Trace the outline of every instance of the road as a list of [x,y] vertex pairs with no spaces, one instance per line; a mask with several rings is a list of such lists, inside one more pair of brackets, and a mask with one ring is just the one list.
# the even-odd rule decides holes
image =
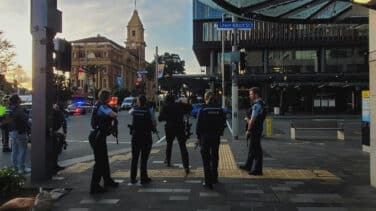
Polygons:
[[[67,123],[68,125],[68,132],[67,136],[68,146],[66,150],[63,150],[62,154],[59,156],[60,164],[64,165],[68,165],[90,159],[92,158],[92,151],[90,146],[88,142],[88,136],[90,129],[90,122],[91,114],[84,115],[78,115],[70,116]],[[116,144],[116,139],[112,136],[108,136],[107,139],[108,150],[111,155],[118,152],[130,151],[131,145],[131,137],[129,134],[128,124],[131,124],[131,116],[125,111],[119,112],[119,144]],[[158,140],[158,137],[153,133],[153,139],[154,143],[162,144],[164,143],[164,135],[165,137],[163,126],[164,124],[159,123],[157,126],[159,133],[159,135],[162,140]],[[10,166],[10,153],[6,153],[0,152],[0,167],[6,166]],[[29,144],[29,149],[27,154],[26,165],[30,167],[30,156],[31,144]]]

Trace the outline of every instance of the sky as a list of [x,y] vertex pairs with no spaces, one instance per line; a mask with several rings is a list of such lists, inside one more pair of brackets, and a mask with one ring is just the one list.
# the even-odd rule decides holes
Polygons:
[[[200,74],[200,68],[198,63],[192,50],[193,41],[192,34],[192,0],[137,0],[136,8],[143,23],[145,31],[145,40],[147,45],[146,52],[146,60],[150,62],[154,59],[156,45],[159,49],[159,54],[166,52],[179,54],[181,59],[185,60],[187,73]],[[135,8],[134,0],[58,0],[58,9],[62,12],[63,26],[62,33],[58,33],[57,37],[64,38],[69,41],[100,35],[108,38],[123,46],[126,39],[126,27]],[[32,53],[31,49],[32,45],[32,37],[30,33],[30,4],[31,0],[0,0],[0,30],[4,31],[4,38],[10,41],[15,47],[17,56],[15,61],[23,67],[29,75],[31,75]]]

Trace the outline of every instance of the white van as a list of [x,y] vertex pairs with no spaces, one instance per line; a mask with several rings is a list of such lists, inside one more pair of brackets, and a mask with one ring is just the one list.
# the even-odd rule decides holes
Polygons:
[[122,110],[126,109],[127,110],[131,108],[132,108],[133,103],[135,98],[133,97],[126,97],[125,99],[124,97],[122,104],[121,103],[121,108]]

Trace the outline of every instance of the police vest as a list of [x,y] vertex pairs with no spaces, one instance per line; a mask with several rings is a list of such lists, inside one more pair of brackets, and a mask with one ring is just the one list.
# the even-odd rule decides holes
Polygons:
[[145,133],[149,133],[151,132],[153,128],[150,110],[144,107],[135,107],[132,114],[133,116],[133,124],[132,122],[133,128],[133,132],[139,134]]
[[223,111],[222,108],[214,106],[204,106],[201,110],[201,117],[200,121],[202,121],[202,133],[205,134],[211,134],[220,135],[222,134],[225,127],[225,116]]
[[252,132],[257,133],[257,132],[261,133],[263,130],[263,123],[266,117],[267,113],[266,109],[265,104],[262,100],[260,100],[254,103],[261,105],[261,113],[256,116],[255,122],[252,129],[251,128]]
[[99,102],[93,111],[91,119],[91,125],[93,129],[98,129],[103,132],[110,132],[112,127],[112,119],[110,116],[104,115],[98,115],[98,109],[102,106],[107,105]]

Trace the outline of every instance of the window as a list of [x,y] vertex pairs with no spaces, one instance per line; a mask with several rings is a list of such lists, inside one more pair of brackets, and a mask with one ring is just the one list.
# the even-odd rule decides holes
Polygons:
[[107,83],[106,79],[103,79],[102,87],[105,88],[107,88]]
[[136,35],[136,31],[134,30],[132,30],[132,36],[135,37]]

